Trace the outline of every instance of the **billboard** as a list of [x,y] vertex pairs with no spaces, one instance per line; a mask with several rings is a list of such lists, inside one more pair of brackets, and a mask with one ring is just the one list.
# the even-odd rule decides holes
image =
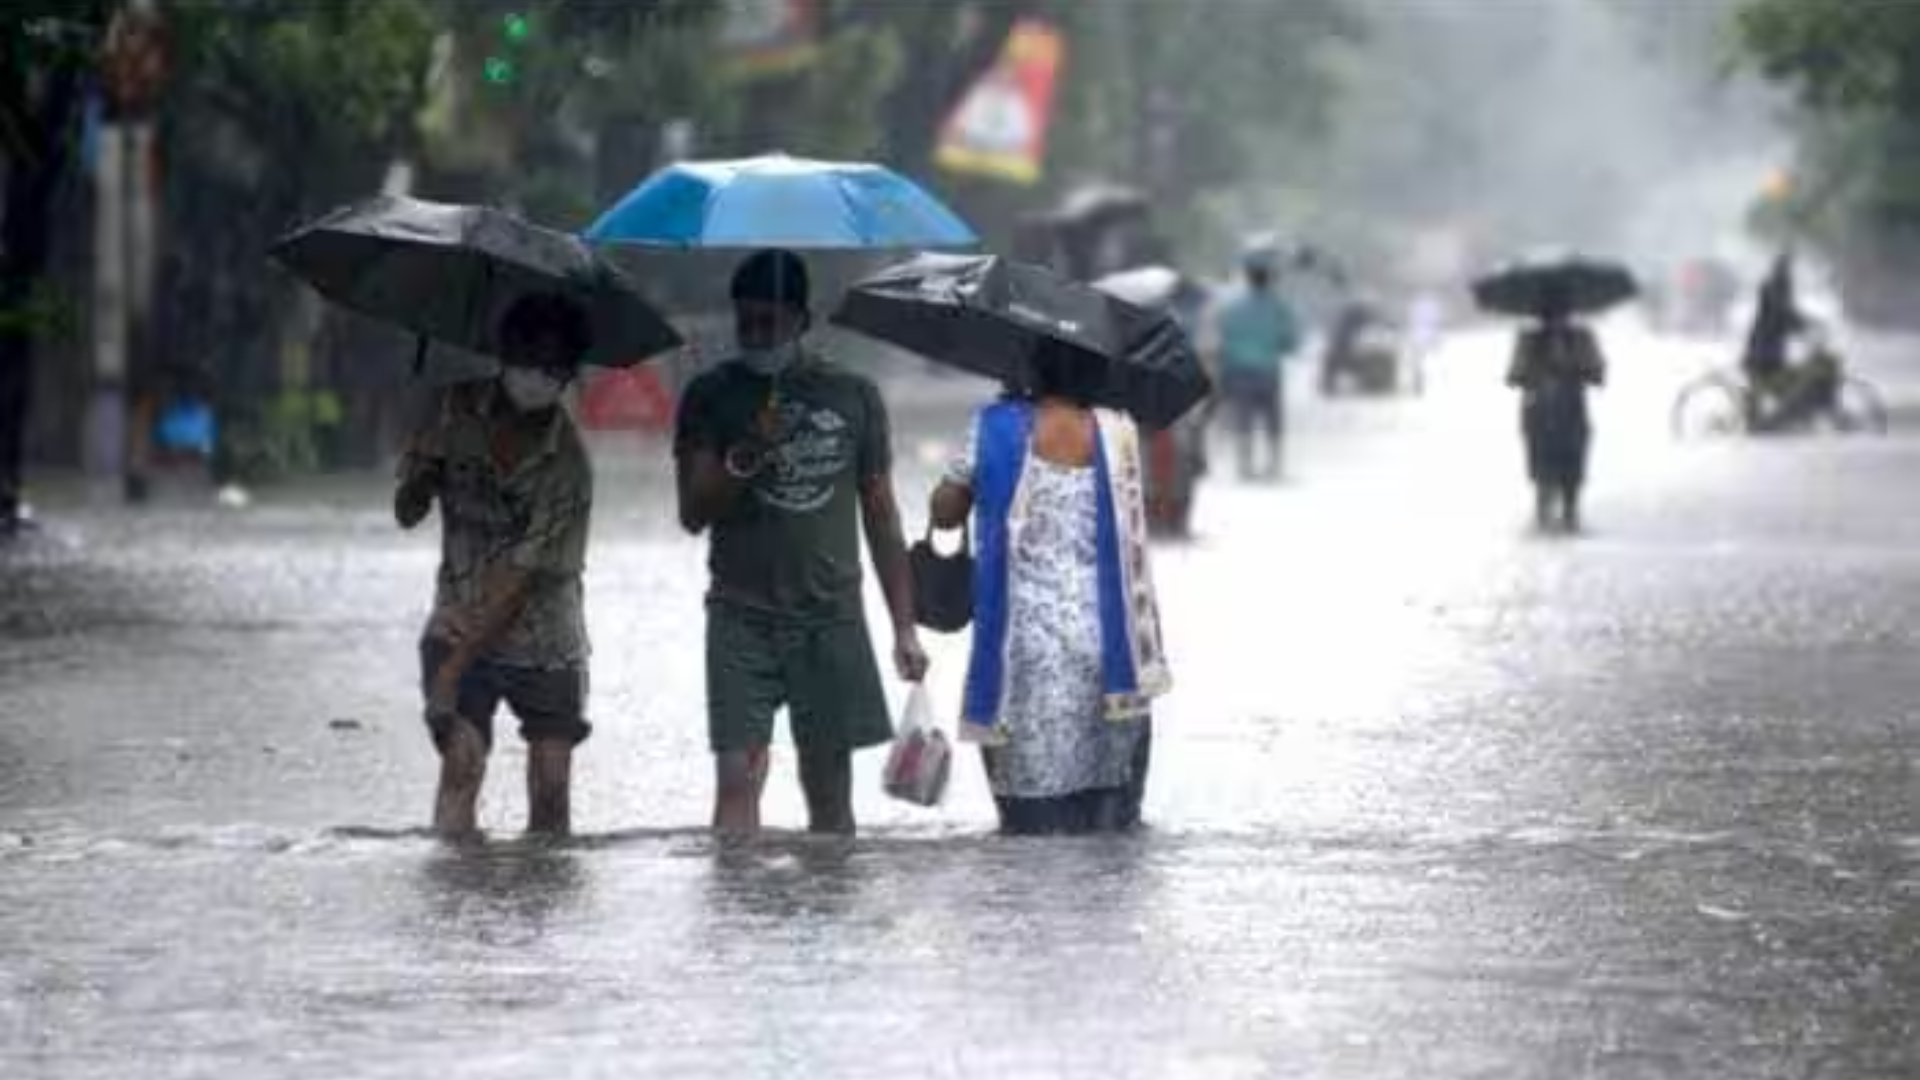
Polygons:
[[1047,135],[1051,120],[1056,87],[1064,55],[1064,40],[1056,27],[1037,19],[1022,19],[1011,30],[996,64],[969,89],[945,124],[935,155],[936,164],[950,172],[998,179],[1025,185],[1037,183],[1043,176]]

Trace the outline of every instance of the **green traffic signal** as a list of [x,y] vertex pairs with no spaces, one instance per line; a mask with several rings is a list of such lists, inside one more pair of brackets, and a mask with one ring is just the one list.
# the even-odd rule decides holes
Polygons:
[[531,35],[532,28],[530,19],[522,14],[508,14],[503,20],[503,33],[505,38],[510,44],[517,45],[525,43]]
[[515,76],[515,69],[512,62],[501,57],[489,56],[483,64],[483,77],[487,83],[500,85],[512,82]]

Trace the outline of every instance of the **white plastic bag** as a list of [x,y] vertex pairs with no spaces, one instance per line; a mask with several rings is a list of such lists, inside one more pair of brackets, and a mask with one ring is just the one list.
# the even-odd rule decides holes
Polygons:
[[884,790],[889,796],[926,807],[935,806],[943,798],[951,768],[951,748],[947,738],[934,721],[930,696],[924,684],[916,684],[911,691],[896,729],[883,777]]

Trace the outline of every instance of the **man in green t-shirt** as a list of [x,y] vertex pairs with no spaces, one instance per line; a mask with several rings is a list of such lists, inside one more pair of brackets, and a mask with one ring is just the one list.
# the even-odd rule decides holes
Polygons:
[[714,828],[731,834],[756,831],[775,712],[787,707],[812,832],[852,833],[852,752],[891,740],[892,723],[863,612],[860,552],[862,527],[893,623],[895,668],[902,679],[919,682],[928,666],[915,629],[907,555],[891,478],[890,432],[885,407],[874,383],[806,349],[801,340],[810,323],[806,265],[790,251],[762,251],[738,269],[731,287],[740,355],[693,379],[682,394],[675,431],[680,520],[691,534],[710,533],[707,653],[709,735],[718,768]]

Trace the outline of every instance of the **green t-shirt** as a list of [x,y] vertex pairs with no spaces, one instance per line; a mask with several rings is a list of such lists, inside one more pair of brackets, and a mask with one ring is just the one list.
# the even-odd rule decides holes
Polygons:
[[[712,526],[709,564],[712,577],[710,600],[782,616],[811,621],[857,618],[861,611],[860,490],[865,481],[886,475],[891,468],[889,423],[881,397],[873,382],[811,354],[777,379],[777,436],[764,466],[728,516]],[[773,381],[730,361],[699,375],[682,392],[676,425],[676,455],[703,448],[718,454],[755,433],[755,418],[776,389]]]

